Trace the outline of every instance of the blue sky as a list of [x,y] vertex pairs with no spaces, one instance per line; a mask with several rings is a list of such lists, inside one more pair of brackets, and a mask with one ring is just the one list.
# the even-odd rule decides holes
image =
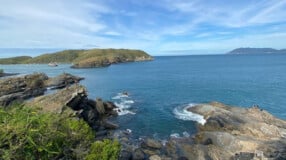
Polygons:
[[20,54],[32,55],[64,49],[91,48],[121,48],[142,49],[153,55],[199,54],[208,54],[223,53],[238,47],[271,47],[279,49],[286,48],[286,0],[119,0],[51,0],[47,1],[33,0],[0,0],[0,57],[22,55]]

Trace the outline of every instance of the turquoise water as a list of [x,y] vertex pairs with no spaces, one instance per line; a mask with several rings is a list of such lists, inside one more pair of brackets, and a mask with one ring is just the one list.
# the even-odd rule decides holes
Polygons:
[[[121,128],[126,129],[128,128],[132,130],[134,135],[141,135],[152,136],[160,138],[165,138],[175,133],[183,135],[191,134],[195,132],[195,122],[187,119],[195,115],[184,115],[182,110],[186,105],[213,101],[217,101],[232,105],[248,107],[255,104],[275,115],[280,118],[286,119],[286,55],[214,55],[212,56],[189,56],[167,57],[155,57],[155,61],[135,63],[129,63],[113,65],[107,68],[91,69],[70,69],[68,65],[61,65],[55,68],[44,65],[0,65],[6,72],[15,72],[24,74],[34,72],[46,72],[50,77],[65,72],[67,72],[87,78],[81,83],[87,87],[89,92],[89,96],[93,98],[99,97],[116,102],[125,111],[117,119],[121,124]],[[121,96],[117,94],[125,91],[129,93],[129,97]],[[181,110],[181,114],[175,114],[174,110]]]

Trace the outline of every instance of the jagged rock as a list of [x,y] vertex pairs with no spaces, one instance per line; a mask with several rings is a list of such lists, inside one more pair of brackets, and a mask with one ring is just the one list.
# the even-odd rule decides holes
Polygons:
[[104,103],[103,102],[101,98],[97,98],[96,101],[96,109],[100,115],[104,115],[105,113]]
[[102,122],[102,126],[107,129],[116,129],[120,127],[118,125],[111,122],[107,120],[105,120]]
[[51,112],[60,113],[63,111],[65,106],[70,106],[68,105],[73,104],[71,107],[71,108],[75,108],[74,103],[71,102],[77,101],[77,103],[80,103],[86,101],[87,97],[87,93],[85,88],[83,86],[77,85],[75,85],[71,86],[71,87],[60,90],[53,94],[41,96],[36,98],[33,100],[28,102],[28,104],[29,104],[42,107],[43,111]]
[[113,102],[107,101],[108,102],[104,102],[104,107],[106,111],[111,111],[116,108],[117,108],[115,104]]
[[157,149],[161,149],[162,148],[162,144],[159,142],[153,139],[148,138],[146,139],[145,139],[141,145],[143,148],[148,148]]
[[143,151],[140,149],[139,148],[135,149],[135,150],[132,154],[132,160],[144,160],[145,159],[145,155]]
[[53,89],[58,89],[63,88],[70,85],[75,83],[79,83],[80,81],[84,79],[85,78],[75,76],[67,73],[64,73],[56,77],[48,79],[45,83],[45,84],[47,87],[51,87]]

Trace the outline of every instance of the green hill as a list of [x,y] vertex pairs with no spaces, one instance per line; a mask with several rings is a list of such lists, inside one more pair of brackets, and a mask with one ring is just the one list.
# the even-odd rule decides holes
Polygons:
[[27,63],[25,62],[29,60],[33,58],[29,56],[21,56],[19,57],[5,58],[0,59],[0,64],[20,64]]
[[19,57],[0,59],[0,64],[18,64],[22,63],[39,64],[47,64],[51,62],[62,63],[72,63],[74,68],[83,68],[102,67],[117,63],[129,62],[140,61],[152,60],[153,58],[145,52],[140,50],[118,49],[93,49],[89,50],[66,50],[54,53],[45,54],[32,58],[31,57],[24,60]]

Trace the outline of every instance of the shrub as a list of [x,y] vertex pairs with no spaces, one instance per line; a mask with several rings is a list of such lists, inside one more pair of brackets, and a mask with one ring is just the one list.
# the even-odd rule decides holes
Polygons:
[[[86,156],[86,160],[117,160],[119,156],[120,150],[120,145],[118,141],[112,141],[107,139],[103,141],[97,141],[92,144],[91,147],[89,155]],[[101,154],[98,154],[99,153]]]
[[70,159],[83,159],[86,155],[94,138],[94,134],[90,127],[82,120],[70,117],[66,115],[61,115],[49,113],[42,113],[38,110],[20,106],[13,106],[13,108],[8,110],[0,109],[0,159],[57,159],[61,158]]
[[4,73],[3,69],[0,69],[0,74],[3,74]]

